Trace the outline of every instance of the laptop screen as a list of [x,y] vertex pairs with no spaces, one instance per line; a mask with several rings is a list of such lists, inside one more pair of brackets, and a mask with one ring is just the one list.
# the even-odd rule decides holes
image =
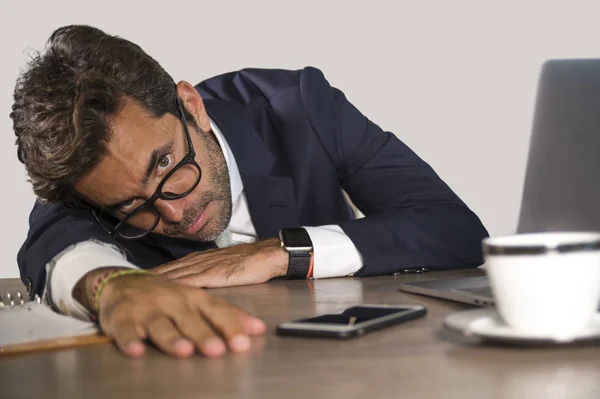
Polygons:
[[518,233],[546,231],[600,230],[600,59],[552,60],[545,63],[541,71],[524,188],[518,227]]

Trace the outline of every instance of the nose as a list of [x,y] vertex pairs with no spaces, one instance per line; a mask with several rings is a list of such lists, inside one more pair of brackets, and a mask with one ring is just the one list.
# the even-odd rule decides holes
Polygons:
[[175,223],[181,222],[184,218],[185,202],[183,199],[173,200],[167,200],[159,199],[153,204],[160,213],[161,218],[168,222]]

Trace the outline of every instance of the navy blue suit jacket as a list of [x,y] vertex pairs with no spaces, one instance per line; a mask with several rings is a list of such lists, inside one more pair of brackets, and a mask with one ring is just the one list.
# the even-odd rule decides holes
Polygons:
[[[481,240],[488,235],[479,219],[436,174],[431,168],[393,134],[385,132],[359,112],[340,91],[330,86],[320,70],[311,67],[298,71],[247,69],[210,78],[196,87],[204,100],[208,114],[224,134],[238,163],[252,220],[260,238],[277,236],[279,228],[339,224],[364,257],[365,265],[356,275],[365,276],[388,274],[401,269],[420,267],[446,269],[478,266],[482,263]],[[60,204],[44,205],[37,203],[30,216],[30,232],[17,258],[22,278],[37,294],[43,291],[46,263],[71,244],[92,239],[117,245],[126,252],[130,261],[143,268],[150,268],[209,246],[204,244],[155,235],[136,241],[119,240],[108,236],[89,211],[66,207]],[[342,192],[342,188],[367,218],[354,220]]]

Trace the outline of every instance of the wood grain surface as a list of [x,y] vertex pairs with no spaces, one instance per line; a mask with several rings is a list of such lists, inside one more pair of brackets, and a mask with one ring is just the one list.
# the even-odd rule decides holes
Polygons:
[[[448,313],[469,308],[461,304],[399,292],[397,288],[402,281],[478,275],[481,269],[394,277],[348,278],[307,281],[275,281],[262,285],[210,290],[214,294],[220,296],[263,318],[269,327],[266,336],[254,339],[252,352],[244,354],[230,354],[218,359],[207,359],[200,356],[182,360],[172,359],[151,348],[143,359],[132,360],[124,356],[111,344],[40,353],[0,359],[0,398],[188,398],[275,398],[279,399],[308,398],[445,398],[600,398],[600,346],[592,345],[541,347],[490,346],[443,329],[443,319]],[[275,326],[281,322],[339,309],[361,303],[394,304],[423,304],[429,309],[426,317],[350,340],[336,340],[277,337]],[[12,282],[1,281],[0,292],[3,286]]]

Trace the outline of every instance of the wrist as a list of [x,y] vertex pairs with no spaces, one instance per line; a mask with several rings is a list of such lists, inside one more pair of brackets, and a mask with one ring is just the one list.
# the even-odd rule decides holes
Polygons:
[[115,270],[112,275],[108,277],[105,281],[95,292],[93,305],[95,311],[99,314],[102,309],[107,309],[115,299],[118,301],[121,296],[127,292],[127,288],[134,284],[134,286],[141,280],[157,278],[150,273],[139,269]]
[[281,246],[279,238],[270,238],[257,242],[263,249],[258,253],[265,258],[258,260],[267,263],[270,267],[272,274],[271,278],[282,277],[287,274],[288,266],[288,254]]
[[[90,312],[94,313],[98,312],[97,294],[100,287],[104,292],[113,281],[126,276],[118,276],[117,273],[143,273],[146,271],[123,267],[102,267],[93,270],[87,273],[78,281],[73,290],[72,294],[75,299]],[[107,281],[106,279],[110,279],[112,281]]]
[[128,268],[120,267],[102,267],[93,270],[85,274],[75,285],[72,292],[73,298],[81,304],[87,310],[95,314],[94,303],[94,284],[107,273],[114,271],[124,270],[128,270]]
[[296,228],[285,228],[280,230],[279,234],[280,244],[282,248],[287,254],[287,265],[286,279],[306,279],[312,277],[314,261],[314,257],[313,244],[309,233],[303,226]]

